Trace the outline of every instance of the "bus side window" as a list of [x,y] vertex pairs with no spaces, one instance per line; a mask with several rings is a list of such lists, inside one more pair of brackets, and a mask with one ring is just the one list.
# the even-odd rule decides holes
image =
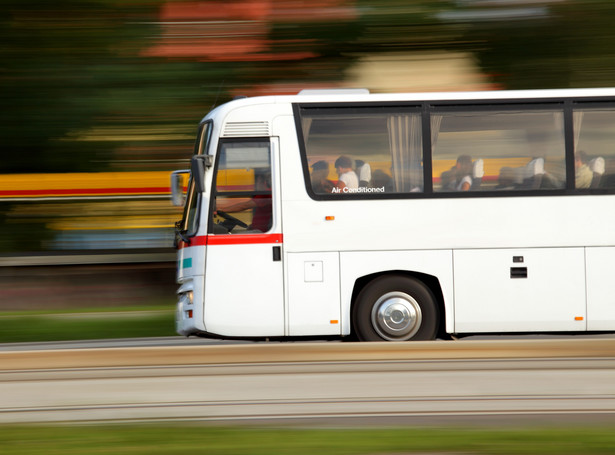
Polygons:
[[[418,106],[407,107],[380,107],[376,109],[368,107],[336,108],[319,108],[305,107],[301,108],[301,122],[304,156],[309,179],[306,183],[307,190],[319,199],[328,195],[363,197],[367,198],[392,193],[414,193],[423,191],[423,148],[421,114]],[[357,178],[344,178],[336,170],[336,163],[341,158],[347,158],[353,163],[342,167],[344,173],[355,173]],[[351,183],[347,185],[339,185],[339,179],[346,180]]]
[[[565,175],[565,152],[563,108],[532,107],[525,109],[521,105],[503,104],[499,106],[494,104],[488,107],[470,106],[462,108],[439,108],[431,113],[432,155],[432,178],[434,191],[455,192],[465,189],[475,190],[485,191],[505,189],[509,190],[550,189],[563,187],[562,179]],[[549,186],[542,185],[545,174],[549,175]]]
[[[586,164],[592,173],[591,182],[588,188],[595,189],[615,189],[615,149],[612,145],[615,141],[615,107],[611,104],[590,103],[586,104],[579,103],[573,113],[575,126],[575,155],[586,154]],[[579,171],[575,168],[575,175]],[[577,181],[574,186],[578,187]]]

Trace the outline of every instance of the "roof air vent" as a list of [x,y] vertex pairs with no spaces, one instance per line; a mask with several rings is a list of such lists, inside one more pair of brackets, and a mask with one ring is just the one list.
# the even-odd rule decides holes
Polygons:
[[351,88],[345,89],[306,89],[302,90],[297,94],[302,95],[366,95],[370,94],[369,90],[364,88]]
[[265,122],[227,122],[224,127],[222,137],[266,137],[271,136],[270,126],[268,122],[264,121]]

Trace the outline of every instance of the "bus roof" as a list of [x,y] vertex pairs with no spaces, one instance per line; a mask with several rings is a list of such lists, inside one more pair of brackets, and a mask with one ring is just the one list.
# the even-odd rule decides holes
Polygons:
[[372,94],[366,89],[339,89],[303,90],[295,95],[279,95],[248,97],[244,97],[230,101],[213,109],[205,118],[211,118],[220,112],[239,107],[252,105],[294,103],[359,103],[386,102],[463,101],[476,100],[480,101],[529,100],[543,100],[569,98],[584,98],[593,99],[603,97],[615,97],[615,87],[605,88],[548,89],[538,90],[506,90],[484,91],[450,92],[429,92]]
[[372,94],[366,89],[342,89],[304,90],[295,95],[283,95],[263,96],[233,100],[234,103],[248,102],[269,103],[294,103],[317,102],[347,102],[354,101],[358,102],[375,101],[414,101],[483,100],[526,99],[546,99],[553,98],[586,97],[591,98],[605,96],[615,96],[615,88],[580,88],[577,89],[514,90],[450,92],[428,92]]

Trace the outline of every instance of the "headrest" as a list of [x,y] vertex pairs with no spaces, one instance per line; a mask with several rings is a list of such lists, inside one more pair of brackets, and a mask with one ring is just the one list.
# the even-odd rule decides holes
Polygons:
[[473,165],[472,176],[474,179],[478,178],[482,178],[484,175],[483,161],[482,159],[478,159],[472,163],[474,164]]
[[537,158],[532,160],[526,165],[525,170],[525,178],[530,178],[535,176],[544,174],[544,158]]
[[597,173],[595,174],[603,175],[605,172],[605,161],[603,157],[598,157],[589,161],[588,166],[592,172]]

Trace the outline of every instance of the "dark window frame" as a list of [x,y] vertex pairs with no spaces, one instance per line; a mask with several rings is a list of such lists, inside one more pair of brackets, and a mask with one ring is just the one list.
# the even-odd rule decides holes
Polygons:
[[[355,200],[457,198],[512,197],[533,197],[583,195],[602,195],[615,194],[615,188],[575,189],[573,111],[580,108],[615,108],[615,97],[558,97],[533,99],[529,98],[477,100],[440,100],[422,101],[364,102],[296,103],[292,105],[306,191],[310,198],[318,201]],[[431,115],[435,112],[456,112],[470,111],[483,112],[508,110],[536,110],[553,109],[554,107],[562,110],[564,126],[564,155],[566,179],[565,187],[561,189],[538,189],[492,190],[461,192],[433,192],[431,128]],[[343,110],[347,112],[355,108],[359,114],[371,110],[387,110],[398,109],[402,112],[411,112],[420,113],[422,118],[423,170],[423,193],[375,193],[339,194],[316,194],[311,190],[310,174],[302,127],[302,112],[320,110]]]
[[[354,200],[377,199],[415,199],[425,192],[417,193],[368,193],[346,194],[317,194],[312,189],[307,154],[303,137],[303,130],[301,120],[301,109],[306,107],[311,111],[322,109],[328,112],[341,111],[345,113],[358,113],[362,114],[371,113],[377,114],[379,110],[385,113],[393,113],[397,110],[400,113],[414,113],[421,117],[424,115],[422,103],[418,102],[396,102],[392,103],[325,103],[293,104],[293,109],[302,166],[305,188],[307,192],[312,199],[325,201],[332,200]],[[425,141],[423,137],[423,158],[425,149]],[[423,180],[425,175],[425,169],[423,169]],[[424,132],[424,126],[422,126],[422,132]]]

